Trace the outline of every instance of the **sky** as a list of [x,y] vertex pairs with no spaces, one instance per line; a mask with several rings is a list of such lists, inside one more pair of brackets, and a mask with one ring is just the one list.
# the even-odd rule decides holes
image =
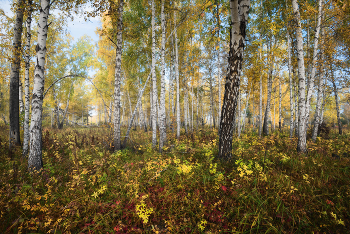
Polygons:
[[[68,20],[68,30],[73,37],[74,37],[74,41],[76,41],[82,36],[85,34],[91,37],[95,43],[96,42],[98,41],[98,37],[95,33],[96,28],[101,26],[101,22],[99,17],[91,18],[90,17],[90,21],[85,22],[83,18],[84,17],[80,17],[77,15],[74,16],[74,21]],[[10,17],[14,15],[11,11],[10,9],[12,0],[0,0],[0,8],[4,10],[5,14]],[[60,11],[57,10],[52,12],[50,14],[54,14]]]

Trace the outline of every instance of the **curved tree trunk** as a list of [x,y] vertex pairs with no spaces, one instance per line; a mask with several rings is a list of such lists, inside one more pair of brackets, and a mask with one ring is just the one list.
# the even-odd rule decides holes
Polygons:
[[245,43],[246,29],[250,4],[250,0],[243,0],[239,2],[236,0],[230,0],[231,18],[230,48],[228,61],[229,65],[229,72],[226,78],[225,90],[223,104],[221,112],[220,132],[219,139],[219,151],[218,158],[225,160],[231,159],[232,155],[233,122],[235,114],[239,92],[240,80],[240,72],[242,68],[243,54]]
[[50,2],[49,0],[41,0],[40,9],[40,13],[38,25],[38,40],[36,48],[37,58],[34,74],[34,82],[32,102],[32,110],[30,130],[30,148],[28,160],[28,166],[29,170],[35,170],[39,171],[43,167],[42,156],[42,114],[43,96],[45,77],[44,78],[46,51],[46,41],[47,37],[48,27],[47,21],[49,16]]

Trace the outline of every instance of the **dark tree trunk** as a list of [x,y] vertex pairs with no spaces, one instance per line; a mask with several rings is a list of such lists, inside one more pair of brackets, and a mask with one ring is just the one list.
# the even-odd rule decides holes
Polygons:
[[10,149],[15,145],[21,145],[20,139],[20,135],[19,112],[19,77],[20,67],[21,45],[21,37],[23,28],[22,26],[23,22],[24,0],[18,0],[17,5],[16,15],[16,19],[14,27],[13,46],[13,58],[11,63],[10,86],[9,111],[10,128],[9,139],[9,145]]
[[226,78],[225,90],[223,104],[221,112],[219,143],[219,151],[218,158],[225,160],[231,159],[232,155],[233,122],[239,93],[240,79],[240,73],[242,66],[244,48],[245,44],[246,28],[250,3],[250,0],[243,0],[238,2],[238,0],[230,0],[231,16],[231,23],[230,46],[229,56],[228,60],[229,66],[229,72]]

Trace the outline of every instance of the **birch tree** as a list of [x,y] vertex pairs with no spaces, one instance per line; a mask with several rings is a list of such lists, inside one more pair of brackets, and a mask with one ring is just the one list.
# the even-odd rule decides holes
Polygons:
[[268,75],[267,94],[267,100],[265,112],[263,127],[263,134],[265,135],[269,135],[268,124],[269,119],[271,112],[271,97],[272,87],[273,63],[273,56],[272,49],[271,40],[270,42],[270,46],[269,44],[271,57],[270,60],[270,66]]
[[240,77],[240,73],[242,68],[243,54],[245,43],[246,29],[250,4],[250,0],[244,0],[240,1],[236,0],[230,0],[231,20],[230,24],[231,28],[230,33],[230,48],[228,61],[229,65],[229,72],[226,77],[225,92],[221,114],[219,142],[219,151],[218,158],[225,160],[232,158],[232,149],[233,127],[232,121],[234,120],[238,96],[239,95]]
[[296,0],[292,0],[292,4],[294,17],[296,25],[296,33],[297,47],[298,69],[299,84],[298,101],[298,138],[297,151],[303,153],[307,153],[306,132],[306,115],[305,84],[305,70],[304,57],[303,40],[301,24],[301,19],[299,10],[299,6]]
[[22,26],[23,22],[24,0],[18,0],[16,3],[16,18],[14,26],[13,43],[13,48],[11,64],[10,83],[9,111],[10,128],[9,139],[9,146],[11,151],[12,146],[21,144],[20,139],[20,134],[19,111],[19,78],[20,66],[21,46],[22,48],[21,39],[23,27]]
[[116,61],[115,71],[114,94],[114,148],[115,152],[116,151],[121,149],[121,144],[120,121],[120,86],[122,75],[121,63],[122,49],[122,41],[123,19],[123,12],[124,0],[120,0],[119,5],[117,11],[118,22],[117,23],[117,34]]
[[30,60],[30,56],[31,34],[31,30],[32,12],[33,10],[32,5],[32,1],[28,0],[28,13],[26,21],[26,35],[25,56],[25,79],[24,83],[25,89],[25,97],[24,118],[24,125],[23,130],[24,128],[23,141],[23,148],[22,155],[25,156],[28,154],[29,132],[29,110],[30,106],[29,91],[29,80]]
[[28,160],[28,166],[29,170],[35,170],[39,171],[43,167],[42,156],[42,115],[43,95],[45,78],[44,73],[45,69],[46,47],[46,43],[48,28],[48,21],[50,6],[50,0],[40,0],[40,14],[38,24],[38,39],[36,47],[36,64],[34,74],[34,81],[32,101],[32,110],[30,130],[30,148]]
[[293,121],[294,115],[294,110],[293,91],[293,86],[292,73],[291,68],[292,70],[291,49],[291,45],[289,32],[287,32],[287,41],[288,59],[288,73],[289,79],[290,97],[290,111],[291,115],[290,120],[290,138],[294,137],[293,136],[293,129],[294,125]]
[[178,45],[177,34],[176,15],[176,11],[174,11],[174,34],[175,40],[174,38],[175,50],[175,68],[176,86],[176,114],[177,132],[177,138],[181,137],[180,136],[180,129],[181,125],[180,120],[180,96],[179,79],[178,60]]
[[154,0],[152,0],[151,5],[152,3],[151,9],[152,7],[152,18],[151,22],[152,30],[152,104],[151,102],[152,108],[152,143],[153,147],[155,147],[157,143],[157,103],[156,105],[158,97],[157,92],[157,80],[155,68],[155,62],[156,64],[155,57],[156,50],[155,37],[155,5]]
[[165,99],[165,43],[166,37],[165,39],[166,34],[164,8],[164,0],[162,0],[161,5],[161,26],[162,30],[161,49],[161,83],[160,104],[160,127],[159,148],[159,152],[161,153],[163,147],[166,140],[166,126]]
[[319,81],[318,85],[317,98],[315,114],[314,128],[313,129],[312,138],[313,142],[317,142],[316,141],[318,130],[318,128],[321,122],[321,108],[322,96],[324,87],[323,83],[324,75],[324,52],[325,54],[324,47],[324,29],[321,29],[321,44],[323,48],[322,49],[320,57],[321,64],[320,69]]

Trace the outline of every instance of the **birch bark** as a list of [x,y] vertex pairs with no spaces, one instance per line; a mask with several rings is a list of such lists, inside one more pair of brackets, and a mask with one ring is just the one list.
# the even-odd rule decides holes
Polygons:
[[10,129],[9,136],[9,147],[11,151],[12,146],[21,144],[20,139],[20,134],[19,111],[19,85],[20,67],[21,45],[22,47],[21,41],[21,37],[23,28],[22,26],[23,22],[24,0],[18,0],[16,6],[17,7],[16,12],[16,20],[14,25],[13,46],[12,59],[11,63],[10,84],[9,112]]
[[333,89],[336,105],[337,121],[338,125],[338,129],[339,135],[342,135],[342,126],[340,118],[340,110],[338,96],[338,89],[336,85],[334,77],[334,73],[332,69],[331,70],[332,74],[331,75],[331,79],[333,87]]
[[43,167],[42,154],[42,114],[43,96],[45,77],[44,78],[46,51],[46,46],[48,27],[47,21],[49,16],[50,2],[49,0],[41,0],[40,5],[40,14],[38,24],[38,39],[36,47],[36,64],[34,74],[34,81],[32,101],[32,110],[30,130],[30,143],[28,162],[28,166],[29,170],[35,170],[39,171]]
[[292,70],[291,55],[291,47],[290,36],[288,32],[287,33],[287,37],[288,55],[288,74],[289,78],[290,94],[290,110],[291,114],[290,121],[290,138],[294,137],[293,136],[293,132],[294,124],[293,120],[294,118],[294,110],[293,93],[293,86],[292,73],[291,68]]
[[299,100],[298,121],[298,138],[297,151],[303,153],[307,153],[306,132],[306,111],[305,88],[305,68],[304,59],[303,40],[301,24],[301,19],[298,5],[297,0],[292,0],[293,13],[295,18],[296,24],[296,31],[297,49],[298,65],[299,87],[298,86],[299,91],[298,96]]
[[24,108],[23,93],[23,87],[21,79],[19,77],[19,102],[20,112],[19,112],[20,114],[24,112]]
[[[260,137],[262,134],[262,94],[263,96],[262,91],[263,87],[262,86],[262,71],[260,71],[259,88],[259,120],[258,133]],[[261,61],[261,52],[262,48],[261,47],[263,46],[260,46],[259,53],[259,58]]]
[[29,81],[30,59],[30,53],[31,31],[31,25],[32,17],[31,17],[33,9],[32,6],[32,1],[30,0],[28,2],[29,9],[28,10],[28,15],[26,21],[26,35],[25,56],[25,83],[24,81],[25,89],[25,98],[24,125],[23,130],[24,128],[23,141],[23,148],[22,155],[25,156],[28,154],[29,134],[29,111],[30,107],[29,92]]
[[127,139],[129,137],[130,129],[131,131],[132,124],[137,112],[137,108],[139,105],[142,99],[143,94],[149,80],[149,79],[151,76],[152,70],[149,74],[143,87],[139,94],[139,96],[137,100],[137,103],[132,114],[132,116],[127,129],[126,135],[123,142],[123,145],[125,148]]
[[[320,60],[321,64],[320,71],[318,88],[317,101],[316,105],[315,118],[315,122],[313,130],[312,138],[313,142],[316,142],[317,135],[318,131],[318,128],[321,122],[321,117],[320,119],[321,111],[321,107],[322,97],[324,86],[323,88],[324,70],[324,49],[322,48],[321,56]],[[324,45],[324,29],[322,29],[321,32],[321,45]]]
[[237,120],[237,132],[238,138],[240,138],[241,132],[241,115],[242,117],[241,112],[241,93],[239,90],[238,98],[238,102],[237,100],[238,104],[237,115],[238,115]]
[[152,0],[151,5],[152,3],[151,9],[152,7],[152,18],[151,22],[152,30],[152,102],[153,100],[152,107],[152,143],[153,147],[156,147],[157,141],[157,101],[158,97],[157,92],[157,79],[155,69],[155,62],[156,64],[155,57],[156,50],[155,37],[155,5],[154,0]]
[[166,126],[165,117],[166,119],[165,112],[165,43],[166,37],[165,39],[166,33],[166,27],[165,23],[166,23],[165,19],[164,10],[164,0],[162,0],[161,5],[161,25],[162,31],[161,52],[161,83],[160,104],[160,129],[159,152],[162,153],[162,149],[165,143],[166,139]]
[[318,45],[320,29],[321,28],[322,14],[323,0],[319,0],[318,7],[318,13],[316,30],[314,40],[314,45],[312,62],[311,67],[311,72],[308,84],[307,96],[306,101],[305,118],[306,124],[305,122],[306,130],[307,130],[310,108],[310,103],[313,92],[314,86],[314,82],[316,70],[316,63],[318,52]]
[[281,85],[281,78],[279,75],[279,131],[282,131],[282,113],[281,104],[282,100]]
[[[271,56],[270,66],[269,71],[268,77],[267,92],[267,100],[265,112],[263,127],[263,134],[265,135],[269,135],[268,123],[271,112],[271,101],[272,83],[273,66],[273,62],[272,57],[273,59],[273,53],[270,52]],[[270,51],[272,51],[272,46],[270,41]]]
[[175,45],[175,67],[176,85],[176,107],[177,109],[176,113],[177,131],[177,138],[181,137],[180,136],[180,103],[179,105],[180,99],[179,79],[178,60],[178,44],[177,35],[176,16],[176,11],[174,11],[174,27]]
[[114,87],[114,150],[117,151],[121,149],[121,141],[120,120],[120,108],[121,94],[120,85],[122,77],[121,61],[122,51],[122,45],[123,41],[122,41],[123,19],[123,12],[124,0],[120,0],[117,12],[118,19],[117,26],[117,36],[116,59],[115,76]]
[[228,61],[229,65],[229,72],[226,79],[224,98],[221,114],[219,142],[219,151],[218,158],[225,160],[231,159],[232,155],[233,122],[239,93],[240,79],[240,72],[242,68],[243,54],[245,43],[246,29],[250,4],[250,0],[230,0],[231,20],[230,45],[230,49]]

